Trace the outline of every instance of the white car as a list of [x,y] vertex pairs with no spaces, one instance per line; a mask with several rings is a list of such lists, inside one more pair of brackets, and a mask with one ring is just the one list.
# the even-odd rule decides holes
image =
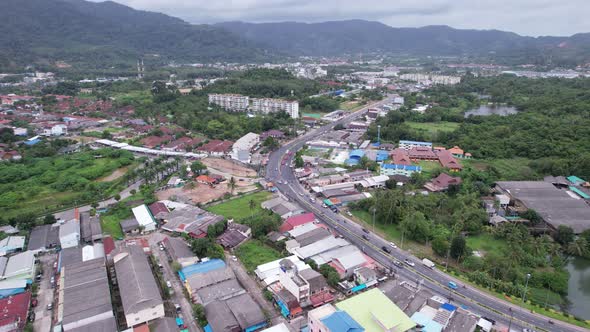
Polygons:
[[391,242],[389,242],[389,246],[390,246],[395,249],[397,248],[397,245],[395,243]]
[[237,261],[238,260],[237,257],[232,255],[231,257],[232,261]]
[[300,196],[304,196],[304,194],[300,192],[299,194]]
[[353,216],[351,212],[350,211],[346,211],[346,214],[351,217]]
[[416,264],[408,259],[405,259],[404,262],[408,265],[412,267],[416,266],[414,265]]
[[166,281],[166,284],[168,288],[172,288],[172,285],[170,281]]

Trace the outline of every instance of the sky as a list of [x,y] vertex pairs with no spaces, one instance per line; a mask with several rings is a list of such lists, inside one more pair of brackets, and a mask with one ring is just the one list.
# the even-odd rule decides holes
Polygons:
[[[495,29],[515,32],[522,35],[535,36],[545,35],[564,36],[582,32],[590,32],[590,21],[587,17],[590,12],[590,0],[362,0],[114,0],[118,2],[139,9],[160,12],[183,19],[192,23],[212,23],[228,21],[263,22],[293,21],[304,22],[318,22],[351,19],[363,19],[377,21],[396,27],[418,27],[428,25],[447,25],[457,28],[484,29]],[[102,0],[92,0],[98,2]]]

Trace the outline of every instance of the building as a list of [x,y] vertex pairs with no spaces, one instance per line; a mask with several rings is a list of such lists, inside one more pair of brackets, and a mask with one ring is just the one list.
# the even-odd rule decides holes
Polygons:
[[33,251],[26,251],[9,257],[3,272],[2,279],[27,279],[32,280],[35,274],[35,257]]
[[23,236],[8,236],[0,241],[0,256],[4,256],[8,254],[23,250],[24,249],[25,241],[25,237]]
[[393,164],[409,166],[413,165],[412,164],[407,150],[401,148],[397,148],[392,151],[391,152],[391,159],[393,160]]
[[408,150],[409,159],[415,162],[424,160],[425,161],[438,161],[438,157],[431,147],[418,146],[414,147],[413,147]]
[[268,286],[278,281],[281,273],[281,260],[289,260],[296,266],[298,270],[302,270],[310,267],[295,255],[293,255],[282,259],[280,259],[257,266],[256,270],[254,271],[257,277],[262,281],[264,285]]
[[438,158],[440,163],[443,167],[448,169],[452,172],[456,172],[460,171],[464,168],[451,152],[450,150],[440,150],[435,152]]
[[286,232],[303,225],[309,223],[316,221],[315,215],[311,212],[298,215],[297,215],[287,218],[284,223],[280,226],[279,231],[282,232]]
[[198,302],[198,293],[201,289],[211,287],[226,282],[226,281],[235,279],[235,276],[231,268],[226,266],[226,267],[215,269],[201,273],[197,273],[187,276],[184,282],[185,287],[194,302]]
[[43,225],[34,227],[31,231],[28,244],[27,249],[33,251],[44,251],[56,247],[59,243],[59,224],[53,224],[51,225]]
[[117,282],[123,307],[125,321],[128,327],[132,327],[164,316],[164,305],[159,292],[159,287],[155,280],[146,255],[139,246],[129,246],[124,250],[114,256],[113,260],[117,278]]
[[155,230],[157,225],[155,220],[147,206],[145,204],[132,208],[132,212],[140,227],[144,232],[150,232]]
[[239,139],[233,144],[232,149],[230,156],[234,159],[244,163],[251,163],[251,153],[253,149],[257,146],[260,141],[260,135],[250,132]]
[[334,299],[333,295],[329,293],[329,289],[325,278],[318,272],[308,267],[308,266],[301,271],[291,260],[284,259],[280,261],[279,280],[281,286],[294,296],[301,307],[312,305],[317,306],[331,301]]
[[0,312],[2,312],[2,317],[0,320],[0,331],[23,331],[27,322],[27,316],[31,300],[31,292],[25,292],[23,293],[14,295],[0,300]]
[[237,94],[209,94],[208,96],[209,104],[217,105],[227,110],[232,111],[244,111],[248,108],[249,104],[249,97]]
[[336,309],[332,304],[326,304],[308,312],[308,326],[309,332],[363,332],[366,330],[347,313]]
[[426,147],[432,149],[433,146],[431,142],[412,141],[404,140],[400,140],[398,145],[400,149],[409,150],[415,147]]
[[363,327],[366,332],[384,332],[397,331],[402,332],[410,330],[417,325],[412,320],[377,287],[340,302],[336,304],[336,308],[345,312]]
[[252,298],[249,294],[243,294],[224,300],[217,300],[205,306],[205,313],[212,332],[254,331],[263,328],[267,325],[267,320],[261,308]]
[[392,176],[397,175],[401,175],[410,177],[414,173],[421,173],[422,169],[421,166],[408,165],[394,164],[382,164],[380,167],[380,175]]
[[60,225],[59,230],[59,237],[60,245],[62,248],[66,248],[75,247],[79,245],[80,239],[80,224],[78,220],[72,219]]
[[183,239],[174,237],[166,237],[162,241],[167,253],[171,260],[180,263],[182,267],[194,264],[198,262],[198,257],[195,256],[191,249]]
[[230,221],[225,232],[217,238],[217,242],[227,249],[231,249],[236,247],[251,237],[251,229],[249,226],[233,222]]
[[204,144],[195,150],[200,151],[212,156],[224,156],[228,154],[232,150],[233,142],[229,141],[215,140],[210,140],[209,142]]
[[281,112],[286,112],[292,118],[299,118],[299,105],[297,101],[290,101],[281,99],[261,98],[252,98],[251,101],[250,110],[256,113],[261,113],[265,114]]
[[78,331],[82,330],[89,331],[116,331],[116,321],[113,312],[110,289],[104,257],[81,262],[69,264],[61,269],[58,296],[57,315],[64,331]]
[[440,175],[425,184],[424,188],[432,192],[440,192],[448,190],[450,186],[454,185],[457,186],[462,183],[462,179],[459,177],[453,177],[445,173],[441,173]]
[[87,212],[81,213],[80,217],[81,235],[83,241],[87,243],[93,242],[102,239],[102,228],[100,222],[100,218],[97,216],[92,216]]
[[260,134],[260,141],[263,142],[268,138],[270,137],[276,139],[281,139],[285,138],[285,136],[284,132],[279,130],[273,129],[271,129]]

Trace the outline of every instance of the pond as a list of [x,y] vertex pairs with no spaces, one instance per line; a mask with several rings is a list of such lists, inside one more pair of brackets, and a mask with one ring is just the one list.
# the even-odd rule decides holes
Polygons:
[[464,117],[467,118],[470,116],[483,116],[496,115],[505,116],[515,114],[519,112],[515,107],[499,105],[482,105],[477,108],[469,110],[465,112]]
[[590,259],[587,259],[576,257],[569,261],[566,267],[570,274],[570,278],[568,284],[568,294],[567,298],[571,304],[568,307],[568,312],[578,317],[588,320],[590,320],[590,312],[589,308],[590,302]]

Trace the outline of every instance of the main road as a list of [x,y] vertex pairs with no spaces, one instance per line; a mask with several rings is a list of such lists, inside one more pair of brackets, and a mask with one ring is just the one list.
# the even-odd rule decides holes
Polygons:
[[[384,252],[381,248],[390,244],[386,240],[373,233],[369,233],[353,221],[329,209],[325,209],[320,206],[321,202],[313,202],[309,199],[307,190],[302,187],[289,166],[294,156],[294,152],[300,149],[309,141],[331,130],[338,124],[345,124],[357,118],[365,112],[368,108],[377,107],[385,103],[384,99],[346,116],[339,120],[311,131],[287,143],[271,154],[267,166],[266,178],[274,182],[281,193],[291,200],[298,202],[303,208],[316,214],[317,218],[332,228],[380,264],[391,269],[402,278],[420,283],[425,287],[438,294],[448,297],[454,303],[462,306],[481,316],[509,326],[516,331],[526,328],[560,332],[576,332],[589,330],[580,327],[540,315],[493,296],[481,290],[471,287],[463,287],[453,290],[447,286],[450,281],[461,284],[458,280],[436,269],[431,269],[421,264],[419,259],[400,249],[393,249],[390,253]],[[414,267],[395,265],[406,260],[416,263]]]

